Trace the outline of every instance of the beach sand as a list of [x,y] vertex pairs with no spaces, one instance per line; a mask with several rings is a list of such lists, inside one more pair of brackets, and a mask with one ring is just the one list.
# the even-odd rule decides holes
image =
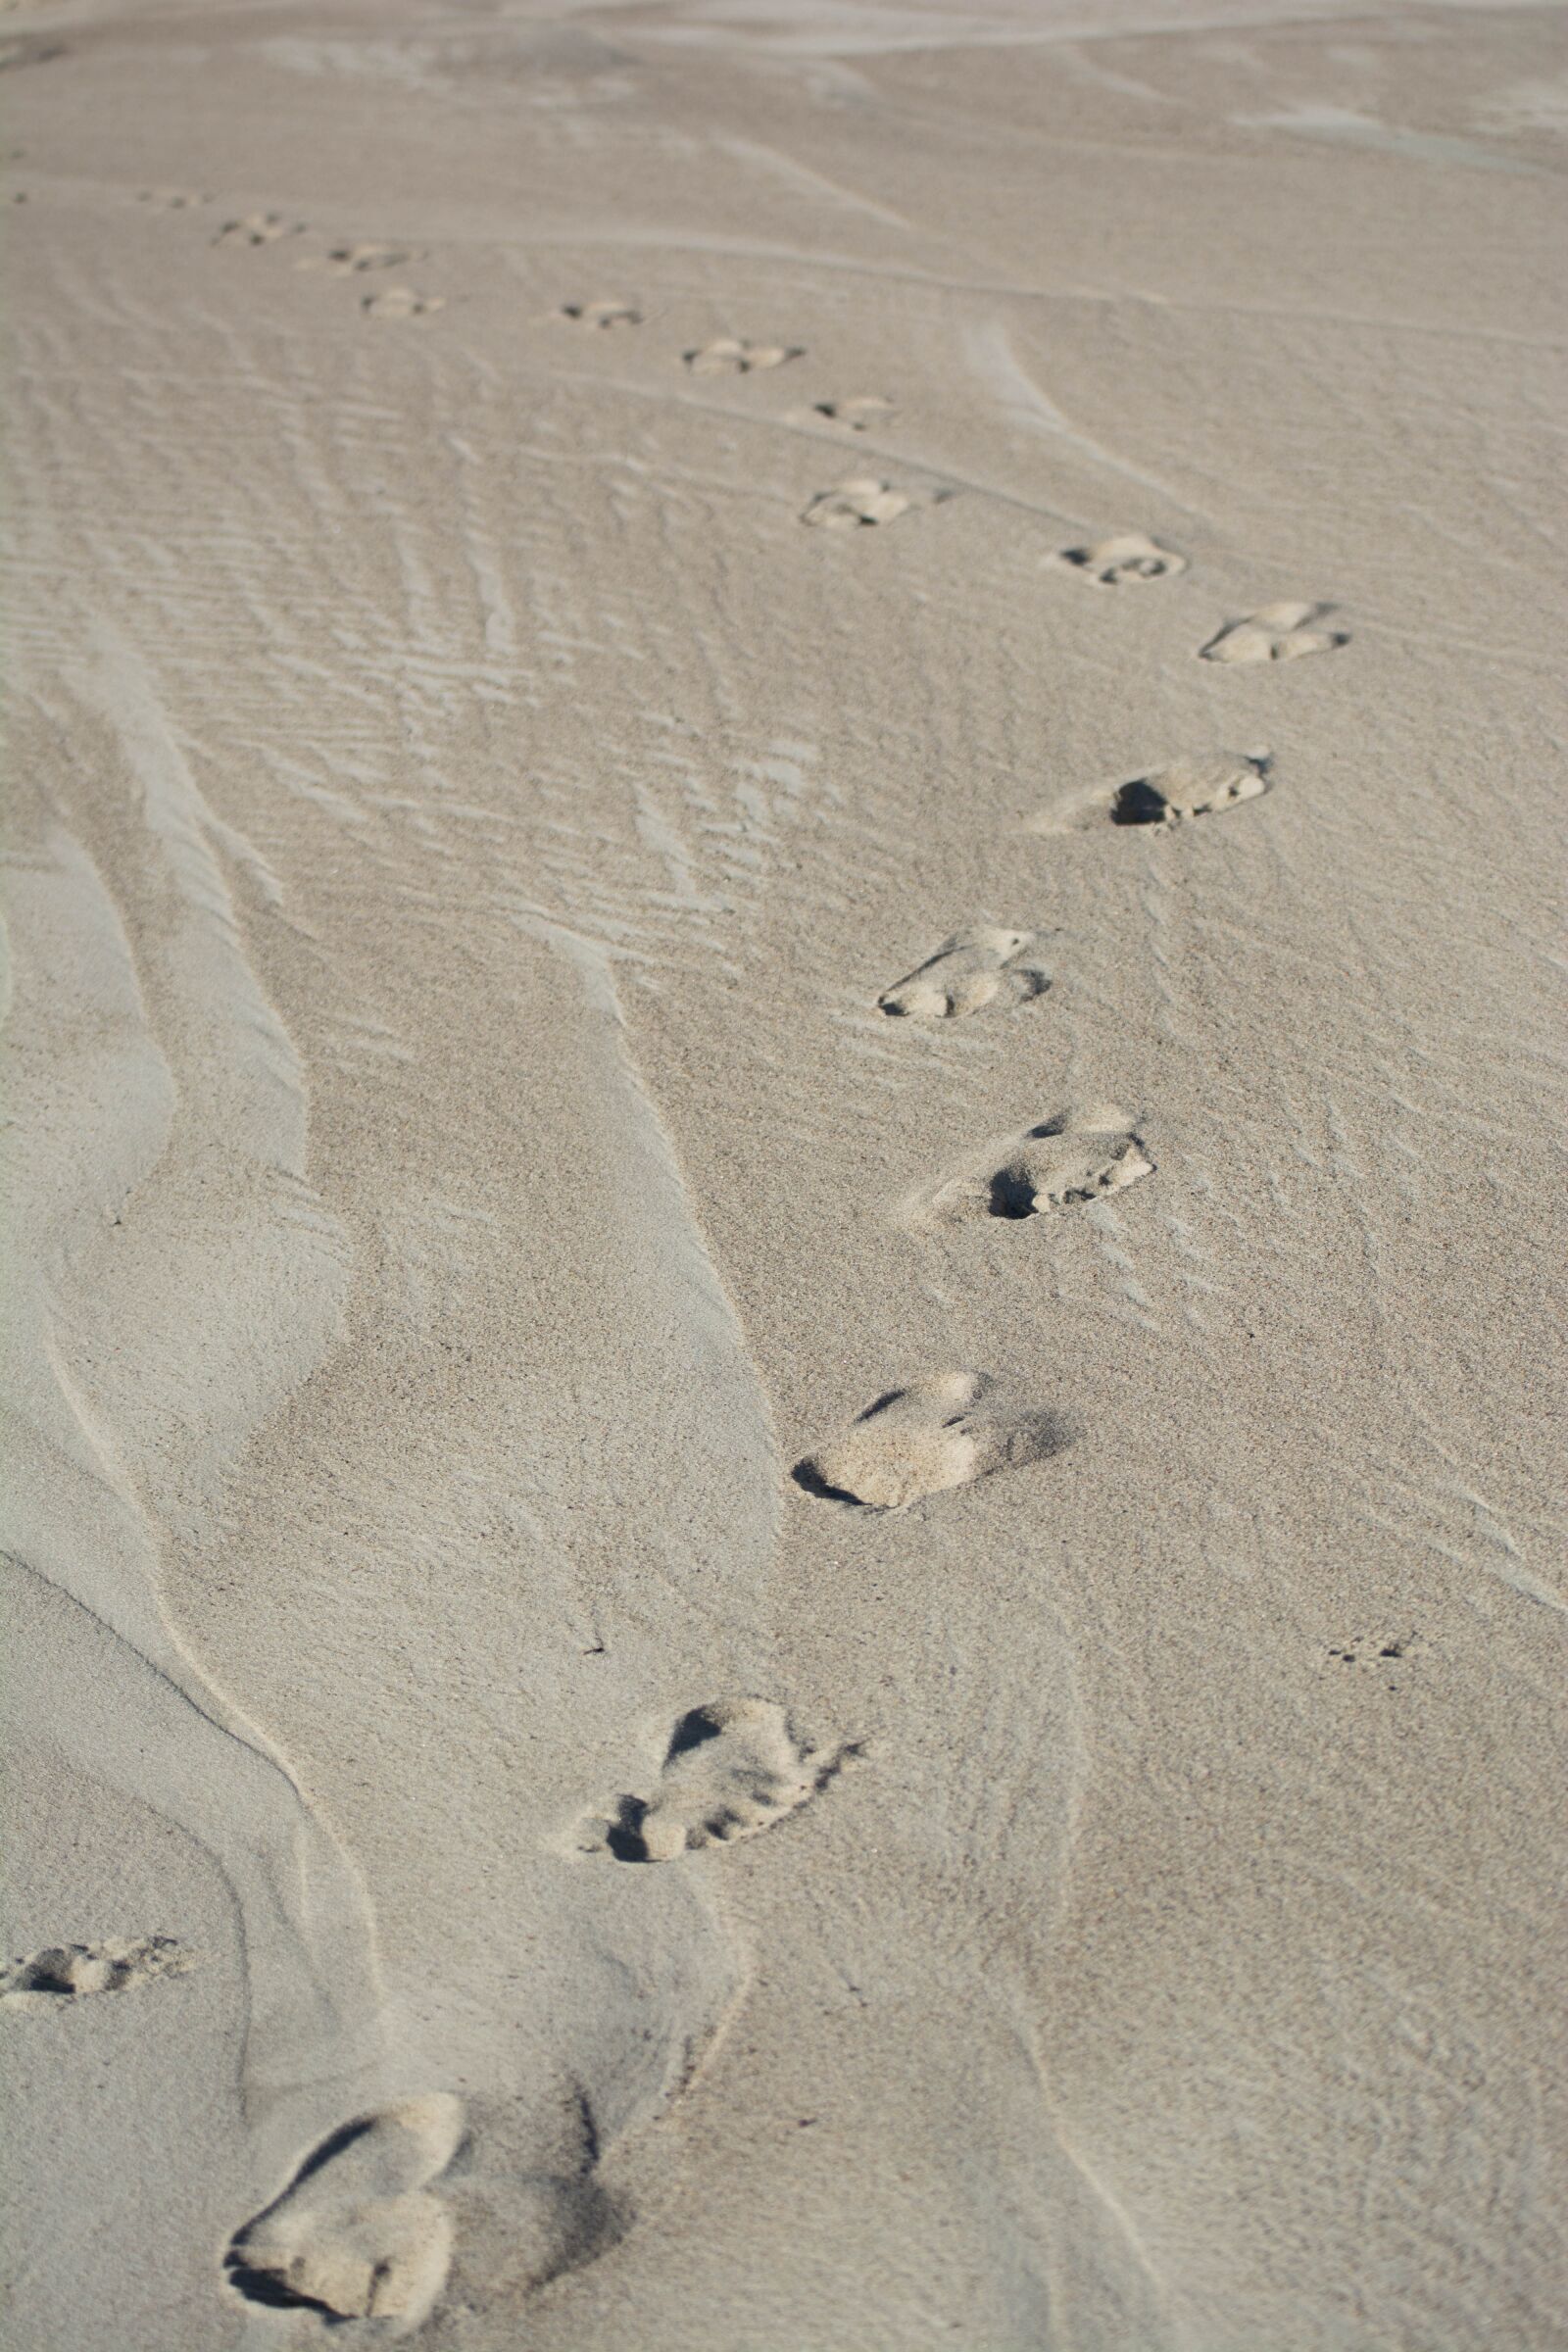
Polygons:
[[628,5],[81,4],[10,8],[0,31],[8,416],[7,1853],[0,2030],[14,2352],[254,2352],[410,2338],[458,2352],[1541,2352],[1561,2345],[1563,1450],[1561,288],[1568,55],[1552,9],[1206,0],[656,0]]

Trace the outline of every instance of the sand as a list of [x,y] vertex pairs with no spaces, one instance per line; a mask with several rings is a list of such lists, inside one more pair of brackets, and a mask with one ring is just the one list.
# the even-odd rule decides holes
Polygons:
[[9,441],[5,1973],[9,2342],[19,2352],[248,2352],[414,2338],[437,2352],[1543,2352],[1563,2334],[1562,2110],[1562,1118],[1561,279],[1568,56],[1552,10],[1251,0],[661,0],[646,6],[75,1],[8,10],[0,41]]

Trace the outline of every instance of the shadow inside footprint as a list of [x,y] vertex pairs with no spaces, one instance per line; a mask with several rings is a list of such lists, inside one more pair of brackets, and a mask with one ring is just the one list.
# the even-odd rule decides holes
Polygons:
[[1120,786],[1112,800],[1109,811],[1110,821],[1117,826],[1166,823],[1170,814],[1170,806],[1162,793],[1148,779],[1138,779]]

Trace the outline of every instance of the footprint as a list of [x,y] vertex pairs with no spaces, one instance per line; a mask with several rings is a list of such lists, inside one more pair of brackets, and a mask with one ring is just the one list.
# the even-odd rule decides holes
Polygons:
[[361,307],[367,314],[383,318],[401,320],[429,316],[444,307],[444,298],[421,293],[409,286],[394,286],[361,297]]
[[1050,562],[1072,568],[1100,584],[1113,586],[1177,576],[1188,568],[1188,559],[1176,552],[1162,547],[1144,534],[1133,532],[1113,536],[1096,544],[1060,550]]
[[612,299],[602,299],[584,303],[571,303],[561,306],[561,316],[577,323],[603,329],[625,325],[635,326],[643,323],[643,313],[629,303]]
[[230,2284],[249,2301],[265,2305],[313,2309],[330,2320],[376,2319],[416,2326],[428,2315],[444,2282],[451,2255],[452,2228],[445,2206],[424,2188],[448,2167],[463,2137],[463,2104],[450,2094],[432,2093],[353,2121],[328,2136],[304,2160],[287,2189],[234,2235],[223,2258]]
[[96,1944],[75,1943],[44,1948],[0,1969],[0,2006],[25,2011],[50,2008],[96,1993],[118,1991],[158,1977],[186,1972],[195,1963],[172,1936],[156,1936],[145,1939],[108,1941]]
[[709,1845],[728,1843],[758,1834],[809,1800],[860,1752],[854,1742],[824,1752],[797,1740],[782,1706],[748,1695],[700,1705],[679,1718],[662,1744],[662,1770],[651,1795],[622,1794],[610,1817],[588,1820],[578,1832],[578,1849],[626,1862],[664,1862]]
[[891,423],[899,413],[896,402],[880,396],[858,396],[849,399],[818,402],[804,414],[804,418],[818,417],[846,426],[850,431],[863,432],[877,425]]
[[254,247],[261,247],[303,232],[306,224],[275,213],[256,213],[225,222],[213,239],[215,245],[231,243]]
[[1050,975],[1027,956],[1037,943],[1036,934],[980,923],[953,935],[926,960],[879,996],[876,1006],[884,1015],[928,1021],[968,1016],[993,1004],[1021,1004],[1042,994],[1050,987]]
[[705,376],[731,373],[739,374],[774,368],[805,354],[805,347],[759,345],[731,338],[720,338],[703,348],[689,351],[683,355],[684,365],[694,375]]
[[212,200],[206,193],[174,187],[161,186],[138,191],[138,201],[164,210],[182,210],[199,208]]
[[1165,767],[1112,786],[1088,788],[1027,821],[1025,831],[1055,834],[1096,828],[1106,823],[1118,826],[1171,826],[1238,806],[1270,790],[1270,754],[1222,753],[1179,759]]
[[295,265],[298,270],[341,275],[405,266],[418,258],[412,249],[391,244],[363,242],[331,249],[324,255],[302,256]]
[[908,1197],[902,1208],[903,1221],[917,1230],[984,1219],[1015,1220],[1058,1213],[1118,1192],[1153,1172],[1153,1166],[1125,1114],[1112,1106],[1061,1112],[974,1155],[953,1175]]
[[963,1486],[1002,1469],[1029,1464],[1058,1450],[1065,1440],[1061,1425],[1050,1414],[1024,1403],[1009,1385],[979,1373],[956,1371],[922,1379],[883,1395],[823,1449],[798,1463],[792,1474],[797,1484],[819,1498],[875,1509],[903,1509],[929,1495]]
[[1337,649],[1349,642],[1348,632],[1313,627],[1335,609],[1329,605],[1283,601],[1267,606],[1248,618],[1227,624],[1200,652],[1200,660],[1230,663],[1251,663],[1291,660]]
[[855,477],[815,496],[802,513],[799,520],[810,526],[846,531],[888,522],[909,510],[915,504],[914,497],[878,477]]

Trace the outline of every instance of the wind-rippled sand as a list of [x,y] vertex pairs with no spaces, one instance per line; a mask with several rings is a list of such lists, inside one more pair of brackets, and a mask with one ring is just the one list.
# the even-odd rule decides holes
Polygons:
[[14,6],[0,33],[8,411],[7,1883],[0,1974],[10,2317],[17,2352],[254,2352],[408,2338],[459,2352],[1543,2352],[1562,2342],[1561,2103],[1562,1192],[1560,252],[1568,80],[1550,9],[804,0],[564,6]]

